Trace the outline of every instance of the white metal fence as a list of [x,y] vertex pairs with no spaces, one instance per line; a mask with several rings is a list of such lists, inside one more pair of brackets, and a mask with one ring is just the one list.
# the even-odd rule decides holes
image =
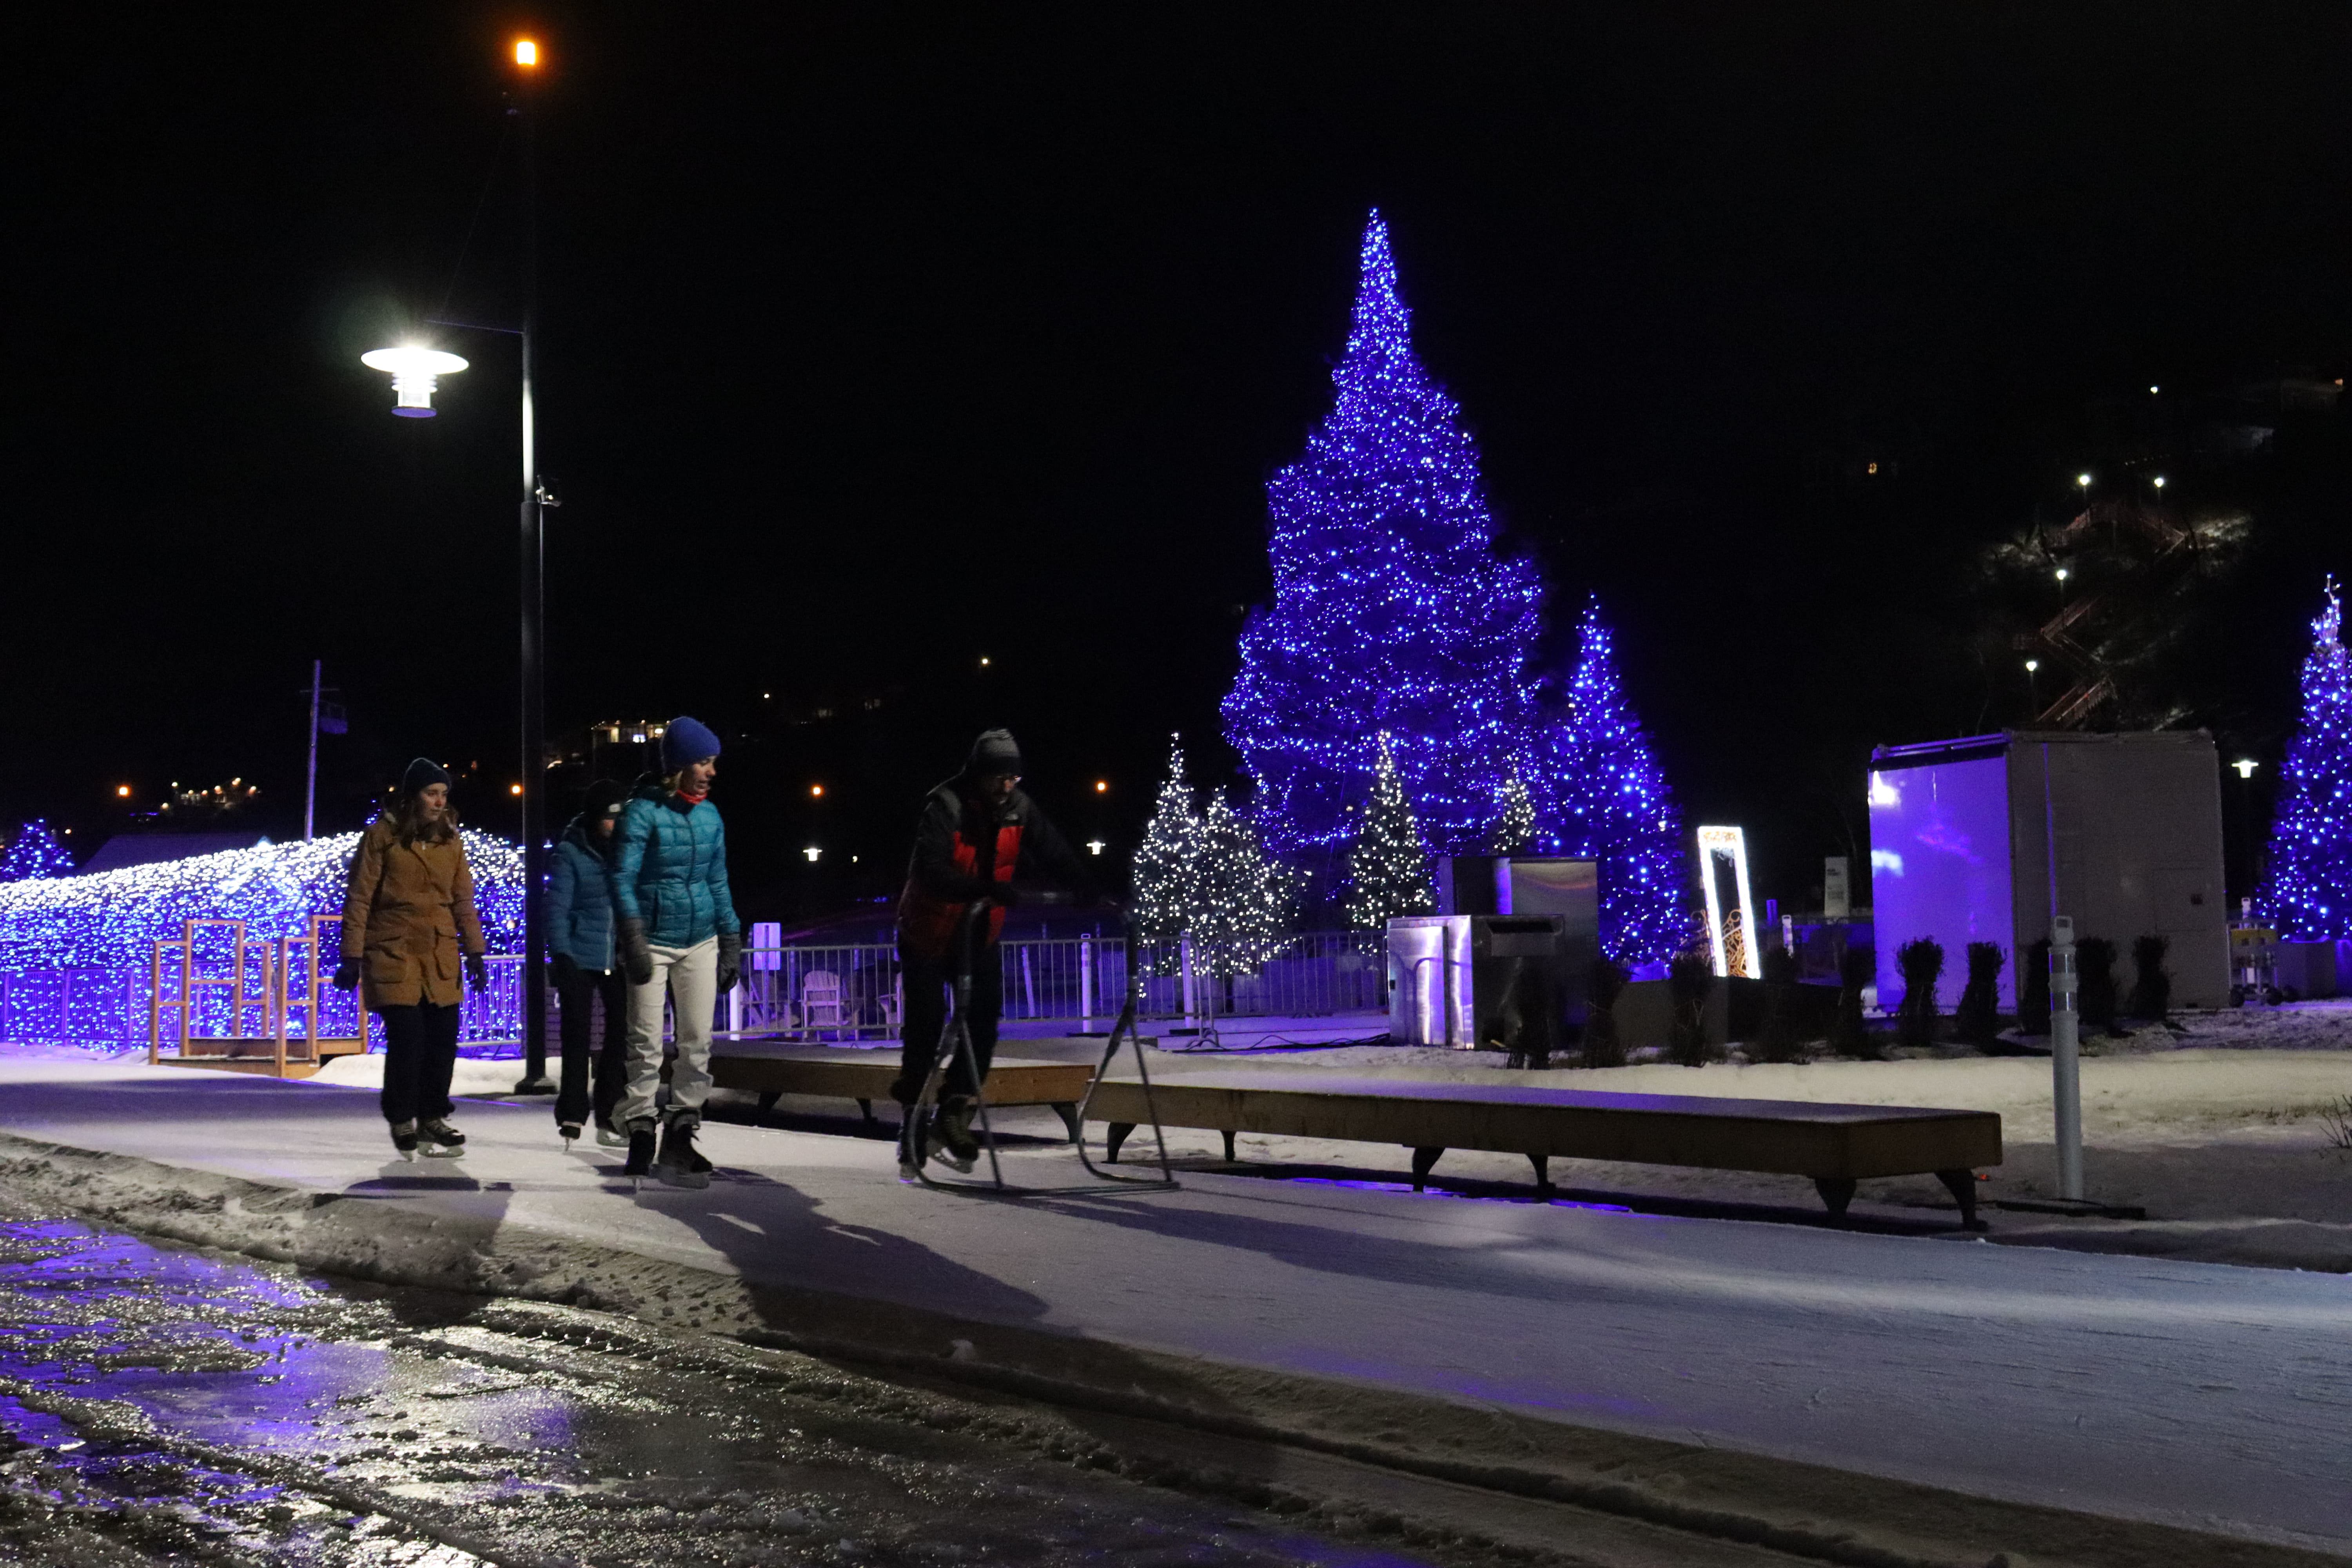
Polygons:
[[[1292,936],[1253,969],[1220,976],[1195,961],[1189,942],[1143,945],[1137,984],[1139,1018],[1197,1019],[1204,1016],[1316,1016],[1386,1005],[1381,934],[1375,932],[1317,932]],[[813,1039],[880,1038],[896,1035],[904,1016],[903,980],[895,946],[879,944],[754,947],[747,950],[744,984],[722,1002],[721,1027],[732,1032]],[[999,945],[1005,1020],[1068,1022],[1082,1030],[1107,1027],[1124,1004],[1129,982],[1129,946],[1124,938],[1087,936],[1075,939],[1013,941]]]

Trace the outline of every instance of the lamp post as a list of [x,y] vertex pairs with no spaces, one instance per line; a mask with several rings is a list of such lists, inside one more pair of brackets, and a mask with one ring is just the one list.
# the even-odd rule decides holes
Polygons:
[[2245,879],[2244,885],[2251,892],[2258,879],[2254,858],[2254,841],[2252,825],[2251,781],[2259,765],[2253,758],[2240,758],[2231,764],[2241,779],[2241,826],[2242,864]]
[[[556,1090],[545,1069],[546,994],[541,976],[544,953],[545,791],[543,675],[544,510],[559,503],[538,471],[534,397],[534,336],[537,323],[536,160],[530,90],[542,58],[535,40],[518,39],[512,48],[515,89],[508,95],[507,112],[520,132],[522,321],[519,329],[437,321],[434,324],[492,331],[519,338],[520,372],[520,696],[521,830],[523,868],[524,960],[521,982],[525,1069],[514,1093],[550,1094]],[[394,374],[397,416],[430,418],[436,376],[467,369],[467,360],[413,343],[362,355],[363,365]]]

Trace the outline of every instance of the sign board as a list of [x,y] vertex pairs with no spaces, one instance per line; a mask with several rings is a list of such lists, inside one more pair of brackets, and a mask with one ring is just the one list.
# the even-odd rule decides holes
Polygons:
[[1847,857],[1830,857],[1825,859],[1823,910],[1824,917],[1831,920],[1843,920],[1850,917],[1849,861]]

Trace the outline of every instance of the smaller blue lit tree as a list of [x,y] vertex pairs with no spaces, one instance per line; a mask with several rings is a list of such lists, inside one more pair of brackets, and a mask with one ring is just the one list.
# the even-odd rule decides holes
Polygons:
[[2328,941],[2352,935],[2352,659],[2341,639],[2341,611],[2336,583],[2326,581],[2324,607],[2312,623],[2314,643],[2302,668],[2302,724],[2281,766],[2281,796],[2270,842],[2268,860],[2255,895],[2256,914],[2290,941]]
[[43,819],[36,819],[25,824],[13,842],[5,859],[0,861],[0,883],[70,876],[76,865],[58,835]]
[[1689,856],[1674,797],[1622,689],[1613,657],[1612,634],[1591,600],[1580,626],[1580,658],[1570,685],[1565,710],[1550,732],[1546,798],[1539,803],[1540,837],[1561,854],[1593,858],[1598,863],[1601,945],[1605,955],[1629,966],[1666,961],[1681,949],[1696,931]]

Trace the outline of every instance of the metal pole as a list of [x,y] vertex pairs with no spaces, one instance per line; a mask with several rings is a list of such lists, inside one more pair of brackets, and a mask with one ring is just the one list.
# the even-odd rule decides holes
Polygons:
[[322,660],[314,659],[313,680],[310,696],[308,764],[306,783],[304,840],[309,843],[314,837],[316,774],[317,771],[319,724],[322,672]]
[[2053,1081],[2053,1113],[2060,1199],[2078,1202],[2084,1198],[2077,998],[2078,984],[2072,919],[2061,916],[2053,918],[2050,959],[2051,1028]]
[[543,977],[545,852],[544,848],[543,574],[543,493],[537,464],[534,397],[535,337],[537,323],[536,167],[533,118],[527,110],[528,89],[519,85],[509,110],[520,120],[521,163],[523,324],[520,338],[520,432],[522,491],[520,536],[521,837],[524,879],[524,935],[521,982],[525,1069],[514,1093],[548,1094],[555,1091],[546,1066],[547,1000]]

